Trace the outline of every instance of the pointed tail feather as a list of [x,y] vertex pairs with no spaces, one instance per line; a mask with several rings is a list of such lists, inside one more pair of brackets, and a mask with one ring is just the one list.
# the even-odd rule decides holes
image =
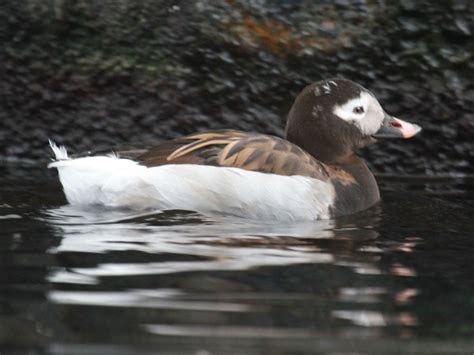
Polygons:
[[51,140],[49,140],[49,144],[55,156],[54,160],[53,158],[53,163],[48,164],[48,168],[55,167],[56,165],[55,163],[59,161],[65,160],[69,160],[68,154],[66,149],[65,146],[59,146],[54,142]]

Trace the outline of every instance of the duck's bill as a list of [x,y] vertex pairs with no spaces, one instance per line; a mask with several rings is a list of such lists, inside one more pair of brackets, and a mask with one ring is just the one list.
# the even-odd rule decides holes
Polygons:
[[413,124],[391,116],[386,114],[381,127],[373,136],[377,138],[403,138],[407,139],[412,137],[419,133],[422,129],[419,125]]

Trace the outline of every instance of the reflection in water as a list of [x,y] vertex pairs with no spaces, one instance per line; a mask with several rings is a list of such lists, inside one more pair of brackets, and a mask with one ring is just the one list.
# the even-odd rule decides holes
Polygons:
[[[62,236],[61,243],[47,252],[54,254],[75,253],[103,253],[124,251],[147,253],[155,255],[173,255],[171,260],[161,257],[155,262],[131,262],[129,257],[91,267],[82,268],[76,267],[58,271],[50,276],[51,281],[68,282],[69,274],[73,283],[96,283],[93,277],[127,275],[166,274],[177,272],[215,270],[244,270],[260,266],[311,263],[330,263],[354,267],[358,273],[380,273],[374,266],[366,263],[375,257],[367,255],[359,260],[350,261],[333,255],[330,248],[335,248],[343,254],[365,247],[361,253],[368,254],[381,251],[374,247],[372,251],[366,245],[368,241],[373,241],[377,236],[377,232],[373,229],[377,219],[377,214],[373,213],[368,220],[364,220],[361,228],[349,222],[337,228],[335,220],[296,223],[260,222],[252,222],[242,219],[215,217],[212,221],[193,213],[185,214],[176,211],[150,214],[131,215],[126,211],[82,211],[71,206],[65,206],[46,211],[46,220],[56,225]],[[176,255],[181,255],[180,260],[175,260]]]
[[[380,216],[380,208],[359,215],[339,220],[296,223],[261,222],[218,216],[203,216],[193,213],[174,211],[134,215],[127,211],[113,211],[105,210],[85,211],[68,206],[45,210],[42,220],[55,227],[61,239],[59,244],[49,249],[48,253],[67,261],[67,265],[48,274],[48,281],[57,286],[48,293],[48,300],[54,304],[72,307],[96,306],[114,309],[145,309],[205,313],[182,322],[175,314],[170,324],[144,321],[138,325],[140,330],[163,336],[197,337],[202,336],[250,338],[309,338],[321,333],[321,329],[304,328],[314,322],[313,317],[303,316],[300,325],[284,326],[278,318],[293,317],[292,313],[304,304],[307,309],[326,309],[329,324],[341,320],[357,326],[384,327],[390,324],[397,324],[397,314],[387,316],[376,310],[353,309],[355,305],[379,304],[388,291],[383,287],[345,287],[316,285],[328,277],[319,271],[317,265],[334,268],[337,274],[381,275],[383,271],[378,266],[381,250],[374,243],[378,236],[376,229]],[[132,279],[135,287],[125,289],[114,287],[102,288],[115,279],[120,279],[123,284]],[[298,265],[314,271],[302,274],[303,280],[291,280],[299,276]],[[83,261],[78,255],[97,255],[92,263]],[[249,323],[244,320],[250,316],[261,320]],[[233,320],[231,314],[240,314],[243,320]],[[83,291],[79,285],[90,285]],[[163,282],[160,277],[172,281]],[[148,281],[136,281],[144,277]],[[101,290],[90,290],[95,286]]]
[[[187,337],[278,338],[310,338],[320,333],[321,329],[278,325],[278,312],[287,313],[300,302],[312,309],[326,309],[329,324],[341,321],[355,326],[376,328],[394,325],[412,326],[416,324],[415,318],[408,313],[388,313],[373,309],[365,309],[367,305],[381,304],[389,291],[384,287],[333,287],[328,290],[323,286],[319,292],[288,282],[290,289],[286,290],[275,284],[266,286],[261,283],[275,283],[279,279],[269,274],[255,276],[255,280],[245,280],[245,274],[234,273],[277,267],[279,272],[292,272],[288,265],[309,265],[314,270],[318,264],[339,268],[338,272],[364,275],[381,275],[385,272],[377,265],[382,250],[374,243],[378,236],[377,225],[380,219],[380,208],[346,219],[299,223],[257,222],[219,216],[206,217],[191,213],[172,211],[149,214],[131,215],[126,211],[81,211],[69,205],[45,211],[45,220],[57,228],[62,237],[60,244],[48,250],[50,254],[65,256],[79,254],[110,255],[97,264],[80,266],[72,264],[51,273],[47,278],[51,283],[60,285],[73,284],[100,285],[111,278],[149,277],[185,275],[178,288],[139,288],[103,291],[57,289],[49,292],[48,298],[53,304],[75,306],[95,306],[117,308],[157,309],[207,313],[206,317],[174,324],[142,322],[140,328],[154,335]],[[268,319],[258,327],[254,323],[234,324],[229,315],[236,314]],[[147,254],[146,261],[130,253]],[[312,317],[302,323],[311,324]],[[310,277],[310,283],[320,279]],[[222,272],[232,272],[231,277]]]
[[[471,254],[474,250],[472,239],[465,231],[472,227],[472,203],[464,196],[462,202],[408,194],[386,195],[383,204],[363,213],[335,220],[306,223],[285,223],[251,221],[221,216],[206,216],[184,211],[166,211],[144,214],[132,214],[128,211],[92,209],[85,211],[61,204],[59,187],[43,189],[40,197],[18,195],[18,188],[11,184],[3,193],[0,207],[2,228],[2,267],[9,277],[5,285],[8,292],[0,309],[0,335],[14,343],[43,348],[52,354],[139,354],[156,353],[156,348],[175,354],[203,351],[210,353],[262,353],[309,352],[319,349],[321,353],[342,353],[346,352],[381,353],[388,348],[422,350],[429,353],[440,353],[473,348],[469,337],[474,309],[468,306],[474,286],[468,276],[472,269]],[[467,338],[445,344],[434,335],[450,336],[453,332],[451,324],[455,324],[456,333]]]

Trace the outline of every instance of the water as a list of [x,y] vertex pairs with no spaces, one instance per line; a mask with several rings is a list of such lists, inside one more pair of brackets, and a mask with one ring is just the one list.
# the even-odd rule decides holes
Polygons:
[[309,223],[264,223],[216,216],[212,217],[184,211],[172,211],[136,216],[126,211],[78,210],[66,205],[54,172],[35,166],[5,166],[0,169],[0,263],[1,267],[0,352],[6,354],[294,354],[308,353],[335,354],[423,353],[427,354],[470,353],[474,352],[474,278],[473,251],[474,181],[469,178],[379,177],[384,202],[364,213],[342,219]]

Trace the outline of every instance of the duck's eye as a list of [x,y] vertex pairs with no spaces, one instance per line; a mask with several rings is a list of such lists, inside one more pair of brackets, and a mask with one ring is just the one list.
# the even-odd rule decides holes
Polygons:
[[362,106],[358,106],[353,108],[353,112],[357,114],[361,114],[364,113],[364,108]]

